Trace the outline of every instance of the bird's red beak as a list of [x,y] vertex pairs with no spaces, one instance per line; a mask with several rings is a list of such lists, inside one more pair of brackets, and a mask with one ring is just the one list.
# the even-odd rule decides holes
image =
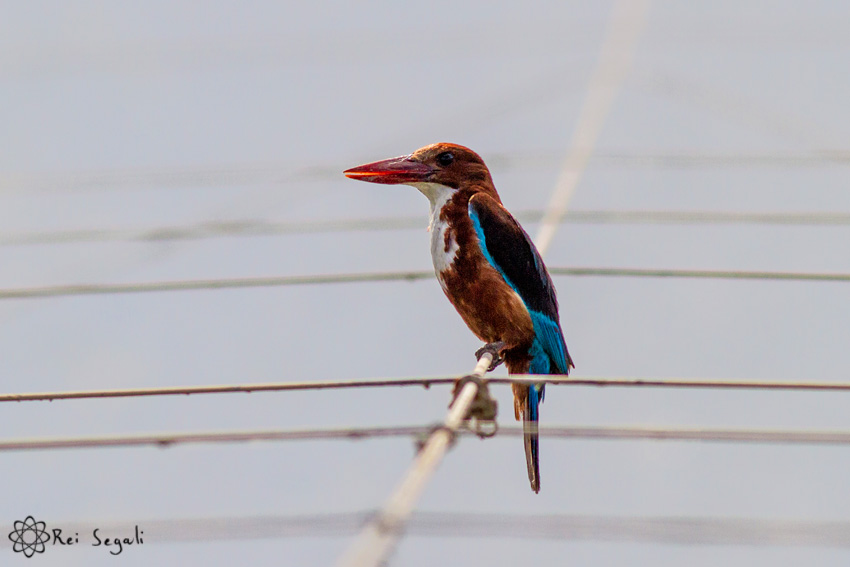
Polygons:
[[428,176],[433,172],[431,167],[413,159],[409,156],[400,156],[351,168],[343,172],[348,178],[364,181],[383,184],[403,184],[427,181]]

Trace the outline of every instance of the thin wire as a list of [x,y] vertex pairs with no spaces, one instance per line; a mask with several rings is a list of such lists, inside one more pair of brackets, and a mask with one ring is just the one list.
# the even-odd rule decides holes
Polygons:
[[[189,386],[55,392],[18,393],[0,394],[0,402],[56,401],[60,400],[114,398],[237,393],[386,387],[419,386],[427,388],[433,385],[455,384],[457,377],[424,377],[321,381]],[[585,377],[581,378],[559,378],[533,375],[513,375],[509,377],[488,377],[487,382],[496,384],[543,383],[563,386],[692,388],[778,390],[797,391],[850,391],[850,382],[824,382],[704,379],[698,378]]]
[[357,428],[317,430],[291,430],[187,433],[189,434],[173,433],[144,435],[54,438],[50,439],[33,439],[0,441],[0,452],[7,451],[120,447],[149,446],[167,447],[184,444],[230,443],[262,441],[326,440],[359,439],[382,437],[411,436],[429,432],[433,428],[416,427]]
[[[81,449],[152,446],[161,448],[190,444],[212,444],[275,441],[359,440],[379,438],[406,437],[425,439],[443,428],[433,426],[408,426],[289,430],[229,431],[191,433],[172,433],[137,435],[0,440],[0,452],[36,450]],[[667,441],[809,445],[850,445],[850,431],[842,431],[691,428],[627,426],[617,427],[595,426],[550,426],[539,428],[539,435],[555,439],[634,441],[639,440]],[[521,437],[524,431],[523,427],[500,427],[495,435],[505,437]],[[462,430],[455,433],[464,436],[473,436],[473,432]]]
[[0,402],[50,401],[76,399],[138,397],[203,394],[238,393],[334,389],[392,386],[422,386],[427,388],[432,384],[449,384],[455,381],[456,377],[377,379],[304,382],[293,382],[195,386],[79,391],[8,394],[0,394]]
[[850,225],[850,213],[814,212],[744,212],[722,211],[571,211],[566,214],[565,221],[573,223],[601,224],[752,224],[805,226],[831,226]]
[[376,272],[296,276],[280,276],[245,278],[193,280],[181,280],[116,284],[77,284],[13,289],[0,289],[0,299],[22,299],[93,295],[203,290],[269,287],[314,284],[371,282],[386,281],[411,281],[434,278],[432,271],[409,271],[407,272]]
[[464,513],[450,514],[437,512],[418,514],[411,523],[411,535],[464,535],[478,537],[506,537],[528,539],[548,539],[588,541],[659,542],[690,545],[824,546],[829,547],[850,547],[850,521],[817,522],[794,520],[772,520],[753,518],[659,517],[622,517],[600,516],[484,514]]
[[[59,192],[101,190],[166,188],[171,189],[225,187],[265,184],[278,189],[282,186],[302,184],[306,182],[339,180],[343,166],[331,164],[318,164],[308,167],[279,164],[241,164],[205,167],[149,168],[130,170],[115,169],[45,174],[41,173],[6,173],[0,176],[0,192]],[[730,167],[819,167],[825,165],[845,165],[850,163],[850,152],[841,148],[800,153],[760,153],[756,154],[688,152],[645,153],[596,152],[590,162],[598,165],[659,168]],[[492,168],[506,171],[522,167],[540,167],[563,162],[563,154],[539,152],[513,152],[507,153],[487,153],[487,162]]]
[[594,156],[593,161],[602,164],[622,167],[622,166],[677,169],[686,168],[721,167],[773,167],[790,168],[819,167],[827,165],[843,166],[850,163],[850,152],[844,149],[816,150],[803,153],[765,153],[753,154],[733,153],[729,154],[689,152],[640,154],[636,153],[599,153]]
[[541,256],[545,255],[592,154],[600,133],[618,92],[630,67],[637,44],[645,23],[650,4],[649,0],[619,0],[612,8],[597,64],[589,81],[586,94],[579,113],[576,126],[558,178],[540,227],[534,240]]
[[[407,534],[422,537],[450,537],[548,539],[578,541],[658,542],[682,545],[815,546],[841,548],[850,547],[850,521],[781,520],[758,518],[569,515],[553,514],[470,513],[434,511],[413,512],[407,527]],[[68,533],[91,534],[96,527],[103,533],[133,534],[137,525],[144,534],[145,542],[229,541],[297,537],[345,537],[354,534],[376,514],[375,509],[349,512],[283,516],[273,515],[164,519],[147,519],[128,521],[50,522]],[[10,548],[12,544],[8,538],[0,538],[0,548]]]
[[[108,284],[73,284],[50,286],[0,289],[0,299],[27,299],[117,294],[273,287],[319,284],[404,281],[415,281],[435,278],[434,273],[430,271],[369,272],[319,275],[275,276],[265,277],[141,282]],[[850,281],[850,274],[846,273],[713,270],[622,268],[577,267],[552,267],[548,269],[551,275],[573,276],[678,278],[806,281],[839,282]]]
[[640,277],[673,278],[722,279],[769,280],[803,281],[850,281],[850,274],[838,273],[752,271],[724,270],[667,269],[613,268],[575,268],[555,267],[549,269],[550,274],[555,275],[608,277]]
[[[0,236],[0,245],[6,246],[123,241],[148,242],[161,242],[220,238],[322,233],[421,229],[424,225],[423,216],[398,217],[303,221],[273,221],[250,219],[223,221],[209,221],[193,224],[164,226],[141,229],[88,229],[11,233]],[[620,211],[586,210],[565,212],[561,222],[572,224],[751,224],[789,226],[835,226],[850,225],[850,213],[807,212],[773,213],[757,213],[712,211]],[[523,223],[539,222],[545,212],[541,210],[518,211],[514,216]]]

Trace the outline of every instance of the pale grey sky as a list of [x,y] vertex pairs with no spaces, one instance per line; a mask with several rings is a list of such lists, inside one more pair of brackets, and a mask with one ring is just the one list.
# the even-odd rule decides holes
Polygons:
[[[0,246],[0,289],[73,283],[125,282],[428,268],[427,201],[412,188],[364,185],[345,179],[340,171],[363,162],[404,154],[435,140],[469,145],[486,159],[509,209],[539,209],[548,202],[597,57],[611,6],[609,2],[371,2],[63,2],[7,1],[0,22],[0,239],[8,234],[79,229],[139,229],[238,220],[295,221],[422,215],[422,230],[232,237],[166,242],[126,241]],[[573,210],[850,211],[847,155],[850,150],[849,3],[839,2],[654,2],[632,66],[571,204]],[[478,344],[432,281],[0,301],[0,391],[17,392],[466,373]],[[420,509],[435,512],[740,518],[850,521],[849,454],[844,448],[653,442],[541,440],[542,493],[529,491],[521,443],[513,438],[463,441],[451,452],[423,497]],[[310,442],[0,453],[0,527],[31,515],[53,527],[80,522],[139,522],[175,519],[358,512],[380,506],[411,461],[414,446],[407,438],[353,442]],[[555,277],[566,339],[576,363],[575,376],[616,376],[847,380],[850,309],[847,284]],[[442,418],[450,390],[394,389],[2,404],[2,438],[246,429],[425,424]],[[823,227],[564,224],[547,254],[550,265],[850,272],[850,227]],[[544,425],[629,425],[849,429],[848,395],[729,391],[550,388],[540,414]],[[711,546],[416,536],[404,539],[391,565],[479,564],[592,565],[847,565],[847,548]],[[333,563],[351,536],[161,543],[150,531],[143,545],[114,558],[98,548],[46,549],[41,565],[319,565]],[[506,424],[512,424],[509,388],[494,386]],[[0,531],[2,563],[21,560]]]

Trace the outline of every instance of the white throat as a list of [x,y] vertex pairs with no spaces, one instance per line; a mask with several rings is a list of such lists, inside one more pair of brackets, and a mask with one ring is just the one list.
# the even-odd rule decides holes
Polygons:
[[410,185],[414,187],[429,199],[430,205],[430,219],[429,230],[433,231],[436,224],[440,222],[438,217],[443,206],[453,197],[457,190],[447,186],[436,183],[424,182],[419,183],[411,183]]
[[431,234],[431,255],[436,274],[444,291],[445,285],[441,273],[451,266],[457,254],[459,247],[453,235],[449,235],[448,247],[446,241],[446,234],[449,228],[447,223],[439,218],[442,209],[451,199],[456,194],[457,190],[447,186],[435,183],[410,183],[430,200],[430,221],[428,230]]

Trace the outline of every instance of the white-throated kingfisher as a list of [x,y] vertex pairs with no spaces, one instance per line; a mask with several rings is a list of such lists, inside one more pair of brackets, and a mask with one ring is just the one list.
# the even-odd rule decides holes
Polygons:
[[[348,178],[383,184],[406,184],[414,187],[430,199],[430,217],[431,251],[435,272],[444,292],[472,332],[503,358],[510,374],[567,375],[573,365],[561,331],[555,289],[541,257],[529,236],[502,204],[488,169],[480,156],[466,147],[447,143],[437,143],[422,148],[408,155],[362,165],[345,171]],[[529,480],[534,493],[540,490],[538,422],[538,407],[544,396],[544,384],[513,384],[515,416],[524,422],[524,442]]]

